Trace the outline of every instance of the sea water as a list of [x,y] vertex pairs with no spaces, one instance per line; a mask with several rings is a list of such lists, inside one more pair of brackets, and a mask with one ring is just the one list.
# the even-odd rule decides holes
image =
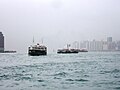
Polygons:
[[78,54],[49,54],[46,56],[29,56],[26,54],[0,54],[0,90],[120,90],[120,52],[82,52]]

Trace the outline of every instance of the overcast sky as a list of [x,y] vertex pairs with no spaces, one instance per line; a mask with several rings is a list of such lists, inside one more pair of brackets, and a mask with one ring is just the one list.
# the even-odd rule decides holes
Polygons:
[[33,35],[36,43],[41,41],[42,38],[44,42],[44,43],[49,49],[49,51],[53,49],[64,47],[65,44],[75,42],[73,41],[90,40],[94,39],[99,40],[105,40],[107,36],[112,36],[114,40],[120,40],[120,0],[0,0],[0,31],[2,31],[5,37],[5,46],[6,50],[16,50],[19,52],[27,52],[28,45],[32,44]]

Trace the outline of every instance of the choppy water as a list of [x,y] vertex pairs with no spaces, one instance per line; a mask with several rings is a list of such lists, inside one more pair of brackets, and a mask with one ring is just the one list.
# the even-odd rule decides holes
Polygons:
[[46,56],[39,56],[33,57],[26,54],[0,54],[0,90],[120,90],[120,52],[87,52],[89,53],[69,54],[65,55],[59,54],[49,54]]

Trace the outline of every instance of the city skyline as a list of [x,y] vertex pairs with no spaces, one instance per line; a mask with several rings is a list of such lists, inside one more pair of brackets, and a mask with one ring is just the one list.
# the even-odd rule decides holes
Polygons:
[[120,51],[120,39],[119,41],[115,41],[111,38],[113,37],[107,37],[106,40],[96,40],[88,41],[84,41],[80,42],[80,46],[79,44],[80,48],[85,48],[90,51]]
[[[78,41],[74,40],[73,42],[69,43],[71,46],[71,48],[84,49],[88,50],[89,51],[120,51],[120,40],[115,41],[113,38],[114,37],[106,37],[106,40],[95,40],[97,39],[89,40],[84,40]],[[4,46],[5,42],[4,44],[4,36],[2,32],[0,32],[0,51],[2,51],[6,50]],[[66,41],[66,45],[63,45],[63,47],[58,47],[55,49],[56,48],[51,48],[51,50],[57,50],[59,48],[66,48],[67,43],[68,44]],[[41,38],[41,45],[43,41],[42,40]],[[12,49],[13,48],[9,49],[12,50]]]

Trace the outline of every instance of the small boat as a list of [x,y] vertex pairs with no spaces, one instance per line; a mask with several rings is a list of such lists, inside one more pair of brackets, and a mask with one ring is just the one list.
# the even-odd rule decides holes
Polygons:
[[34,56],[47,55],[47,47],[43,45],[40,45],[39,43],[36,45],[30,46],[28,49],[28,53],[30,56]]
[[78,49],[79,52],[88,52],[88,50],[86,49]]
[[69,54],[70,53],[79,53],[79,51],[75,49],[58,49],[57,53]]
[[58,54],[62,53],[60,54],[66,54],[75,53],[79,53],[78,49],[72,49],[68,48],[70,47],[70,44],[67,44],[67,49],[58,49],[57,52]]
[[85,50],[83,49],[78,52],[88,52],[88,50]]

